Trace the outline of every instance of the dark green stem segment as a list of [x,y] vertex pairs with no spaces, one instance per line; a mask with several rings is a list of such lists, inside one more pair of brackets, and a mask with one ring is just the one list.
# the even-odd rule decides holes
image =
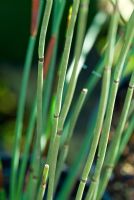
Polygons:
[[28,81],[30,70],[33,54],[33,52],[35,44],[35,37],[31,36],[29,40],[28,49],[27,48],[26,58],[24,66],[23,76],[22,78],[21,89],[18,106],[17,119],[16,118],[15,136],[15,142],[13,151],[13,155],[11,171],[11,176],[10,181],[11,179],[10,186],[10,199],[13,200],[14,200],[15,191],[17,178],[17,173],[19,161],[20,151],[20,142],[22,133],[23,123],[24,110],[26,97],[26,92]]
[[37,105],[37,98],[35,98],[34,103],[32,109],[31,116],[30,114],[29,124],[27,130],[26,136],[27,140],[26,138],[26,143],[24,149],[23,157],[22,158],[22,162],[20,167],[20,171],[19,174],[20,174],[18,178],[18,184],[17,195],[16,195],[18,200],[20,198],[23,187],[23,185],[25,177],[26,169],[29,156],[29,152],[32,139],[34,130],[36,115],[37,111],[36,113]]
[[132,98],[134,89],[134,72],[133,72],[129,85],[127,92],[126,99],[125,97],[125,102],[123,108],[120,119],[117,129],[112,139],[112,141],[108,150],[104,164],[104,169],[105,169],[103,173],[102,174],[101,180],[99,185],[97,197],[97,200],[101,198],[103,193],[104,193],[106,186],[110,177],[111,177],[112,171],[114,167],[115,160],[118,153],[120,143],[123,130],[124,130],[127,119],[128,114]]
[[[31,26],[31,35],[29,39],[29,42],[26,55],[24,66],[23,77],[22,76],[21,90],[19,99],[17,116],[15,132],[15,143],[13,152],[13,156],[11,172],[11,176],[10,181],[11,179],[10,186],[10,199],[13,200],[15,199],[15,195],[17,176],[17,172],[18,168],[20,151],[19,146],[20,148],[20,142],[22,133],[23,123],[24,110],[25,106],[26,96],[27,87],[29,76],[31,66],[33,55],[36,39],[36,35],[37,33],[43,6],[43,1],[41,1],[39,11],[38,10],[38,2],[33,1],[32,17]],[[33,20],[33,14],[34,16],[34,23]],[[36,6],[35,4],[36,2]],[[35,12],[36,10],[36,14]]]

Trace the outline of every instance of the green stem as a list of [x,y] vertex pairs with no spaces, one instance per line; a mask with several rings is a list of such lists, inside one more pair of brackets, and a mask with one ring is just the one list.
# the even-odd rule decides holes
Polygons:
[[113,137],[112,141],[108,150],[104,164],[105,171],[104,172],[102,175],[102,177],[99,186],[97,195],[97,199],[99,199],[101,198],[103,193],[104,193],[106,187],[109,179],[112,173],[112,172],[114,165],[116,157],[118,153],[120,142],[122,134],[123,131],[126,123],[129,110],[133,94],[134,88],[134,72],[133,72],[129,85],[126,96],[125,101],[121,115],[119,123],[117,127],[117,129]]
[[68,132],[67,137],[64,143],[62,149],[61,147],[61,152],[59,156],[59,159],[57,165],[56,177],[56,181],[55,185],[57,185],[60,175],[62,169],[65,161],[67,157],[69,148],[70,141],[72,137],[76,123],[80,113],[86,97],[87,93],[87,89],[84,89],[82,90],[77,102],[74,110],[70,120]]
[[[97,182],[96,180],[100,179],[99,178],[99,177],[103,163],[105,155],[106,150],[106,146],[101,149],[101,151],[102,153],[98,155],[98,157],[97,162],[98,160],[95,170],[95,172],[92,178],[90,187],[86,197],[86,200],[91,199],[95,192],[95,188],[96,188],[98,183]],[[113,15],[112,16],[109,30],[109,34],[108,38],[109,42],[109,48],[107,50],[110,52],[106,55],[108,55],[107,60],[108,58],[107,63],[110,61],[108,61],[111,56],[111,53],[113,57],[114,43],[115,45],[116,35],[117,31],[118,23],[119,16],[117,8],[115,6],[115,11]],[[112,102],[113,99],[111,98],[109,103],[108,104],[108,108],[107,109],[107,110],[112,108],[110,107],[112,106],[109,106],[110,105],[112,104],[113,100]],[[105,139],[102,141],[106,141],[106,136],[103,135],[104,130],[102,128],[102,133],[101,138]],[[106,121],[104,121],[104,126],[106,125]],[[111,96],[113,95],[114,97],[114,91],[111,95]],[[112,63],[112,59],[111,58],[111,63]],[[107,144],[107,143],[108,142],[104,143]],[[110,49],[111,47],[111,51]]]
[[20,149],[19,151],[20,146],[20,142],[22,133],[23,123],[24,110],[25,106],[26,96],[27,87],[30,71],[33,56],[34,48],[35,48],[36,36],[38,29],[39,24],[41,16],[43,4],[43,1],[41,1],[39,10],[37,18],[37,22],[36,24],[32,24],[34,25],[33,30],[35,32],[31,32],[31,37],[30,35],[27,51],[24,65],[24,69],[22,79],[20,94],[18,106],[17,118],[16,122],[15,135],[15,142],[13,151],[13,155],[11,171],[11,176],[10,181],[11,179],[10,188],[10,199],[13,200],[15,199],[14,194],[15,196],[16,182],[17,176],[17,172],[19,161]]
[[118,161],[124,150],[126,146],[129,141],[130,138],[133,133],[134,127],[134,117],[132,117],[132,118],[128,124],[128,126],[126,130],[123,134],[123,136],[121,140],[120,146],[118,152],[117,158],[116,159],[116,163]]
[[81,0],[80,5],[80,11],[79,15],[78,24],[77,34],[75,50],[74,57],[75,61],[74,63],[73,70],[70,81],[68,87],[67,92],[63,106],[61,112],[58,125],[58,129],[61,130],[63,129],[63,126],[68,112],[70,107],[75,89],[78,77],[78,65],[82,49],[83,42],[85,33],[87,18],[88,11],[89,5],[90,0]]
[[28,81],[30,70],[33,55],[33,51],[35,46],[35,37],[31,36],[30,37],[28,47],[26,55],[26,61],[25,59],[24,69],[22,77],[21,90],[19,99],[17,115],[15,131],[15,141],[13,150],[13,154],[11,172],[11,176],[10,181],[11,179],[10,188],[10,199],[13,200],[14,200],[15,191],[14,191],[16,187],[17,172],[18,168],[20,152],[20,144],[22,132],[23,124],[23,120],[24,112],[26,97],[26,92]]
[[29,188],[30,192],[28,192],[29,199],[35,199],[36,197],[37,187],[39,175],[40,168],[41,162],[41,144],[42,126],[42,100],[43,82],[43,70],[44,52],[46,36],[47,29],[49,21],[51,11],[53,2],[53,0],[47,0],[44,14],[42,23],[40,36],[39,40],[38,57],[39,55],[38,66],[38,70],[37,89],[37,132],[36,136],[35,141],[34,155],[32,163],[32,168],[33,172],[30,177]]
[[105,66],[103,78],[102,83],[102,88],[100,101],[97,119],[96,121],[96,125],[94,131],[94,135],[89,154],[83,171],[81,180],[79,186],[76,196],[76,200],[81,200],[83,195],[84,190],[87,180],[91,167],[93,162],[97,147],[101,131],[102,127],[107,104],[109,91],[110,81],[111,73],[111,69],[113,60],[114,52],[114,48],[116,35],[117,27],[118,22],[116,14],[115,14],[111,21],[110,26],[108,38],[108,48],[106,52],[105,61]]
[[[73,35],[75,24],[79,6],[80,0],[75,0],[73,4],[71,20],[70,20],[67,32],[65,45],[62,58],[60,67],[60,71],[58,85],[57,91],[56,102],[55,112],[53,124],[53,130],[51,138],[50,145],[49,149],[50,149],[48,156],[48,163],[51,162],[52,164],[52,165],[50,164],[49,182],[48,187],[48,194],[47,199],[50,200],[53,198],[54,184],[55,177],[56,163],[53,161],[51,156],[53,151],[54,145],[54,138],[57,142],[59,138],[60,140],[60,136],[57,132],[57,128],[59,116],[61,108],[62,99],[63,91],[64,86],[65,78],[67,67],[70,51]],[[55,162],[57,162],[57,158],[56,151],[58,155],[58,153],[57,151],[58,148],[59,149],[59,145],[58,147],[57,145],[57,149],[56,148],[54,152],[55,156]],[[60,142],[59,141],[58,145],[60,144]],[[55,127],[55,131],[54,129]]]
[[[104,160],[106,150],[107,146],[108,138],[111,124],[114,107],[116,96],[118,88],[118,86],[125,61],[129,52],[129,50],[131,43],[133,40],[134,33],[134,29],[132,25],[134,22],[134,11],[133,14],[130,19],[128,23],[126,32],[124,44],[121,52],[119,58],[116,69],[115,68],[114,78],[111,89],[111,93],[110,94],[108,107],[106,115],[106,119],[104,123],[104,127],[103,128],[101,137],[100,142],[99,149],[98,162],[102,164],[104,164],[101,162]],[[98,175],[97,176],[101,175],[100,174],[100,171],[102,166],[100,164],[96,164],[98,165],[96,170]],[[100,156],[101,154],[101,158]],[[102,159],[102,161],[100,160]]]
[[21,164],[19,174],[21,175],[18,178],[18,186],[17,195],[17,199],[19,199],[21,195],[24,181],[26,169],[29,156],[29,152],[32,139],[33,135],[34,127],[35,125],[36,113],[37,99],[35,98],[31,114],[30,116],[29,125],[27,129],[26,138],[26,143],[24,149],[24,151]]
[[54,74],[54,69],[56,62],[56,58],[58,46],[58,37],[60,25],[63,14],[63,13],[65,6],[65,1],[63,0],[55,0],[54,5],[53,23],[52,24],[52,34],[51,38],[55,39],[54,50],[53,48],[52,54],[52,58],[50,64],[50,66],[48,68],[48,73],[45,81],[44,86],[43,109],[43,113],[44,127],[43,125],[44,130],[45,130],[47,122],[48,109],[50,98],[52,86]]
[[[101,29],[107,18],[107,17],[106,13],[102,12],[98,12],[100,13],[97,13],[93,20],[91,25],[88,29],[84,40],[82,50],[79,61],[78,65],[77,69],[78,67],[78,74],[79,74],[81,70],[84,65],[85,61],[95,42]],[[70,81],[71,75],[73,70],[74,60],[71,64],[67,74],[67,77],[66,78],[68,83]]]
[[42,180],[39,190],[37,200],[42,200],[44,196],[46,188],[48,174],[49,172],[49,165],[46,164],[44,167],[43,173]]
[[86,134],[83,141],[79,151],[78,152],[74,161],[69,171],[69,173],[63,184],[62,188],[57,198],[58,200],[62,200],[64,198],[65,200],[69,199],[69,194],[70,196],[73,187],[75,183],[78,178],[78,176],[82,168],[83,164],[83,163],[86,159],[89,149],[91,145],[92,135],[90,134],[92,134],[96,119],[96,114],[97,110],[96,108],[92,114],[91,112],[91,116],[92,116],[89,120],[88,124],[89,124],[87,128]]

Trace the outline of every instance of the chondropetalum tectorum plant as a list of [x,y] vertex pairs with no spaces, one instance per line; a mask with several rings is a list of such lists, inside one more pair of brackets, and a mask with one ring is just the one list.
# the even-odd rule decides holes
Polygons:
[[[124,78],[124,69],[127,64],[134,41],[134,10],[128,20],[123,27],[120,24],[121,19],[118,7],[118,0],[111,3],[112,9],[112,13],[109,17],[103,10],[98,12],[89,27],[89,10],[95,5],[89,0],[75,0],[70,2],[63,0],[32,0],[32,8],[31,33],[25,61],[16,122],[14,147],[13,151],[10,182],[10,189],[9,200],[19,200],[23,199],[30,200],[40,200],[44,198],[48,200],[58,199],[56,200],[71,199],[71,193],[74,189],[75,183],[79,182],[75,195],[72,199],[81,200],[84,196],[86,200],[98,200],[102,198],[115,166],[129,139],[134,129],[134,110],[132,104],[134,85],[134,69],[130,74],[131,76],[126,95],[119,120],[117,120],[117,126],[109,144],[109,138],[116,98],[120,84]],[[63,180],[60,178],[65,166],[70,150],[73,135],[80,114],[86,103],[91,101],[91,94],[95,93],[96,87],[102,81],[100,96],[98,96],[99,105],[95,111],[86,108],[89,114],[93,125],[88,129],[83,141],[80,141],[80,149],[76,149],[74,161],[67,172],[67,177]],[[30,116],[25,138],[24,150],[20,160],[20,147],[23,125],[27,87],[35,45],[37,32],[39,33],[38,52],[38,63],[37,92],[34,98],[32,110]],[[84,87],[79,81],[79,76],[81,76],[81,70],[88,54],[91,49],[87,44],[93,44],[107,19],[108,25],[108,32],[104,50],[99,62],[93,69]],[[120,41],[122,41],[122,46],[116,62],[114,61],[115,57],[115,52]],[[78,96],[75,93],[77,82],[80,86],[81,91]],[[63,29],[65,34],[65,42],[63,43],[60,35]],[[124,34],[120,35],[118,29],[122,29]],[[61,27],[64,18],[66,18],[66,23]],[[62,45],[63,53],[58,49]],[[85,195],[85,187],[89,189]],[[71,67],[68,64],[73,60]],[[32,143],[32,152],[29,151]],[[69,79],[67,77],[71,71]],[[128,128],[126,130],[126,124],[128,124]],[[90,184],[86,184],[89,179]],[[57,193],[57,187],[60,189]],[[83,127],[81,123],[78,125]]]

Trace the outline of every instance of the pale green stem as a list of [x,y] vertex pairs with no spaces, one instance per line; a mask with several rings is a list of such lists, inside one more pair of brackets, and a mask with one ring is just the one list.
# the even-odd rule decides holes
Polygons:
[[33,172],[30,177],[29,188],[30,192],[27,193],[29,193],[28,196],[29,199],[35,199],[36,197],[37,187],[38,181],[41,162],[41,144],[42,126],[42,100],[43,82],[43,70],[44,52],[46,36],[47,29],[49,21],[51,11],[53,2],[53,0],[47,0],[44,14],[42,23],[40,36],[39,40],[38,57],[39,55],[38,67],[38,71],[37,90],[37,132],[35,140],[35,144],[34,155],[32,163],[32,168]]
[[[116,69],[115,68],[114,79],[111,88],[109,100],[106,116],[106,117],[102,131],[101,139],[100,140],[98,156],[97,163],[96,167],[95,174],[93,177],[94,183],[94,188],[93,186],[91,187],[92,191],[95,189],[95,182],[99,181],[99,179],[101,171],[105,156],[108,140],[111,123],[113,114],[114,106],[118,88],[119,83],[120,79],[124,64],[128,54],[131,43],[133,39],[134,31],[133,27],[131,26],[132,28],[128,35],[128,30],[130,30],[130,24],[132,24],[134,19],[134,18],[131,18],[127,27],[124,44],[123,45],[122,50],[119,57]],[[91,192],[89,192],[90,193],[91,195]]]
[[105,62],[105,66],[102,84],[102,88],[100,101],[97,119],[96,121],[96,125],[94,131],[94,135],[89,154],[83,171],[81,180],[79,186],[76,196],[76,200],[81,200],[83,195],[84,190],[88,177],[91,167],[93,162],[97,147],[101,131],[102,127],[107,104],[109,91],[110,81],[111,73],[111,69],[113,60],[114,52],[114,48],[116,36],[117,26],[118,22],[117,14],[117,12],[112,19],[110,25],[109,33],[108,38],[108,47],[106,53]]
[[20,198],[23,186],[23,181],[24,183],[26,169],[29,156],[29,152],[32,139],[34,130],[36,116],[37,99],[35,98],[31,114],[30,116],[29,125],[27,129],[26,138],[26,142],[23,155],[20,168],[19,174],[20,174],[18,178],[18,183],[17,198],[18,199]]
[[133,135],[134,127],[134,115],[128,124],[128,126],[126,130],[123,134],[123,136],[121,140],[120,145],[118,152],[117,158],[116,159],[116,163],[118,161],[124,150],[126,146],[129,141],[129,138],[130,140],[132,133]]
[[[115,10],[113,15],[112,16],[109,30],[109,34],[108,38],[109,42],[108,46],[109,44],[107,51],[110,51],[107,54],[107,59],[108,59],[106,63],[107,63],[110,61],[108,61],[111,56],[112,53],[112,57],[110,63],[111,62],[112,64],[112,60],[114,51],[113,52],[115,43],[117,30],[118,24],[119,14],[117,9],[115,6]],[[97,162],[97,165],[95,169],[95,172],[92,178],[90,187],[86,197],[86,200],[91,200],[93,195],[94,195],[95,191],[96,186],[97,188],[97,183],[96,179],[99,179],[98,166],[98,164],[100,168],[100,172],[101,170],[104,158],[99,155],[98,156],[98,160],[96,161],[99,161],[99,164]],[[108,108],[106,109],[112,108],[110,107],[109,106],[109,105],[111,101],[108,104]],[[101,149],[101,151],[105,152],[105,149]],[[104,121],[104,125],[102,126],[104,126],[106,121]],[[103,128],[102,130],[102,134],[103,134]],[[102,139],[102,135],[101,136]],[[111,99],[112,101],[112,98]],[[106,112],[107,114],[107,111]]]
[[61,146],[61,151],[59,157],[59,159],[57,165],[56,177],[56,181],[55,185],[57,186],[57,185],[60,175],[61,172],[65,161],[67,157],[69,148],[70,141],[72,137],[76,123],[82,108],[87,94],[87,89],[83,89],[81,92],[81,93],[78,99],[74,110],[70,120],[69,127],[66,140],[65,141],[62,147]]
[[78,22],[77,38],[76,39],[75,53],[74,57],[75,61],[74,63],[73,70],[69,84],[67,89],[67,93],[65,99],[61,112],[58,125],[58,130],[62,130],[63,128],[64,123],[71,104],[72,100],[76,85],[78,77],[78,65],[82,49],[83,42],[85,33],[87,18],[88,11],[89,5],[90,0],[81,0],[80,3],[80,10]]
[[104,173],[102,173],[101,181],[100,182],[97,195],[97,199],[100,199],[102,196],[104,192],[110,177],[111,177],[112,171],[114,167],[115,160],[118,153],[120,142],[123,130],[124,130],[127,119],[128,114],[132,98],[134,89],[134,72],[133,72],[129,85],[123,108],[120,119],[119,123],[117,127],[117,129],[112,139],[112,141],[108,150],[108,152],[106,156],[106,158],[104,162],[104,169],[105,169]]
[[[71,18],[67,32],[66,40],[64,50],[62,59],[60,67],[60,71],[58,84],[56,102],[56,106],[55,111],[54,122],[53,127],[55,127],[55,129],[52,134],[50,144],[50,157],[48,154],[48,162],[50,162],[50,173],[49,177],[48,194],[47,199],[50,200],[53,198],[54,184],[55,174],[57,159],[59,147],[60,141],[60,137],[59,133],[57,133],[57,129],[58,121],[61,108],[62,98],[64,84],[68,61],[71,45],[73,34],[75,24],[79,6],[79,0],[75,0],[73,6],[72,10],[72,14]],[[54,158],[53,160],[52,151],[54,154]],[[55,148],[55,143],[56,141],[57,146]],[[55,136],[56,134],[56,137]],[[55,137],[55,140],[54,139]]]
[[42,200],[44,196],[46,188],[48,174],[49,172],[49,165],[46,164],[44,167],[42,178],[41,184],[39,190],[37,198],[37,200]]
[[[60,66],[59,77],[57,91],[56,101],[55,105],[56,105],[55,109],[55,113],[53,119],[53,124],[52,131],[49,148],[48,155],[48,162],[47,160],[48,164],[51,158],[50,157],[50,156],[54,140],[57,131],[57,127],[59,118],[60,111],[61,109],[62,99],[63,91],[65,80],[66,73],[69,57],[73,35],[76,19],[78,11],[79,5],[79,1],[81,0],[75,0],[73,4],[71,20],[70,20],[67,31],[65,45],[62,57]],[[50,175],[51,173],[51,165],[50,167]]]

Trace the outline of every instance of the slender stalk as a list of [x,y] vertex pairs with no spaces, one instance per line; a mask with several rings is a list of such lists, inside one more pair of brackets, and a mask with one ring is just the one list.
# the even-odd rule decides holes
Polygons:
[[37,200],[42,200],[44,196],[46,188],[47,179],[49,171],[49,165],[46,164],[44,167],[43,173],[42,180],[39,190]]
[[77,101],[75,108],[71,117],[68,131],[67,137],[63,145],[63,147],[61,147],[61,154],[60,152],[59,159],[57,165],[56,178],[56,182],[55,184],[56,186],[59,180],[60,174],[63,167],[65,161],[67,157],[69,148],[70,141],[72,137],[76,123],[78,118],[83,105],[87,94],[87,89],[83,89],[81,92],[81,93]]
[[44,52],[46,36],[47,29],[49,21],[51,11],[53,2],[53,0],[47,0],[44,14],[42,23],[40,36],[39,40],[38,57],[39,55],[38,66],[38,70],[37,89],[37,131],[35,143],[34,155],[32,163],[32,168],[33,172],[30,177],[29,188],[30,192],[28,192],[28,198],[31,199],[35,199],[36,197],[37,187],[39,175],[40,168],[41,162],[41,144],[42,126],[42,99],[43,81],[43,70]]
[[86,134],[83,141],[79,151],[78,152],[74,161],[68,173],[68,175],[64,182],[59,194],[57,198],[59,200],[65,199],[65,200],[69,199],[69,195],[70,195],[74,185],[79,176],[79,174],[83,165],[83,162],[85,162],[89,149],[91,145],[91,141],[92,137],[91,133],[93,132],[94,125],[95,125],[97,109],[95,109],[91,114],[92,117],[89,120],[87,129]]
[[[48,162],[49,164],[50,156],[50,151],[52,148],[53,143],[57,130],[58,121],[61,108],[62,98],[64,85],[66,72],[71,46],[73,35],[76,19],[78,11],[79,5],[79,0],[75,0],[73,4],[72,15],[67,31],[65,45],[64,49],[60,66],[59,78],[58,83],[57,91],[55,112],[53,120],[52,134],[51,136],[49,148],[48,157]],[[51,165],[50,167],[50,174],[51,172]]]
[[[56,111],[56,117],[59,116],[57,132],[55,139],[59,141],[59,143],[58,145],[60,145],[60,140],[63,128],[64,123],[70,106],[74,92],[75,89],[78,76],[77,67],[79,60],[82,48],[83,41],[85,32],[88,7],[88,0],[84,0],[86,1],[81,1],[80,8],[80,15],[78,23],[78,32],[76,40],[76,43],[78,46],[79,47],[75,48],[75,62],[73,71],[69,86],[64,103],[61,111],[60,116],[58,111],[60,110],[61,106],[61,102],[57,107]],[[50,179],[51,179],[48,189],[48,193],[51,194],[52,194],[52,189],[54,186],[54,176],[52,177],[50,174]],[[77,8],[77,13],[78,11],[80,1],[78,1],[76,2]],[[60,98],[62,98],[63,97],[58,95],[59,99],[57,102],[59,102]],[[72,16],[74,15],[74,11],[72,9]],[[56,164],[57,162],[57,155],[55,153],[56,159]],[[50,169],[50,173],[51,175],[51,167]],[[64,75],[64,79],[65,81],[65,77]],[[53,168],[53,170],[57,170],[55,169]],[[75,5],[75,0],[74,3]],[[70,22],[71,24],[71,19]],[[50,188],[50,193],[49,191]],[[59,146],[58,147],[59,150]],[[55,152],[57,152],[56,150]],[[53,147],[54,149],[54,146]],[[48,196],[49,198],[49,195]],[[50,197],[51,199],[51,196]]]
[[134,72],[133,72],[129,85],[123,108],[120,119],[119,123],[117,127],[117,129],[114,135],[110,146],[108,150],[104,164],[105,171],[102,175],[101,181],[99,185],[97,196],[97,199],[99,199],[103,196],[102,195],[104,192],[109,179],[112,173],[112,171],[114,167],[115,160],[118,153],[120,142],[122,134],[123,131],[127,120],[127,117],[129,110],[132,98],[134,90]]
[[[105,13],[101,11],[102,12],[98,12],[95,16],[90,27],[88,28],[84,41],[81,54],[80,56],[79,63],[77,69],[78,67],[78,74],[79,74],[84,65],[85,61],[95,42],[107,18],[107,17],[106,13]],[[74,63],[74,59],[71,64],[67,73],[66,79],[68,83],[70,80],[73,69]]]
[[[48,68],[48,72],[44,85],[44,89],[43,112],[44,127],[43,125],[44,131],[47,123],[47,117],[50,98],[52,86],[54,74],[54,69],[56,62],[56,58],[58,46],[58,40],[59,30],[63,14],[63,13],[65,6],[65,1],[63,0],[55,0],[54,5],[53,21],[52,26],[52,34],[50,40],[50,41],[47,52],[49,52],[49,60],[47,57],[47,64],[45,60],[44,65],[48,65],[47,68]],[[51,45],[52,46],[49,45],[53,43],[53,46]]]
[[[11,169],[11,176],[10,181],[11,179],[10,186],[10,199],[13,200],[15,199],[15,194],[16,186],[17,173],[19,161],[20,149],[20,142],[22,133],[23,123],[24,110],[25,106],[27,86],[28,82],[29,76],[32,60],[35,44],[38,27],[39,22],[38,5],[39,4],[38,0],[33,0],[32,18],[31,25],[31,34],[30,36],[25,60],[23,73],[22,78],[20,94],[19,99],[17,115],[15,131],[15,140],[13,152],[12,166]],[[37,16],[38,14],[38,18]]]
[[134,117],[132,117],[132,119],[130,121],[128,126],[126,130],[123,134],[120,144],[118,152],[118,155],[116,157],[116,163],[118,161],[124,150],[132,134],[134,130]]
[[80,11],[79,15],[78,24],[77,34],[75,50],[74,57],[75,60],[73,70],[70,81],[68,87],[67,92],[63,106],[61,112],[58,125],[58,130],[62,130],[63,128],[64,123],[71,104],[72,100],[76,85],[78,77],[78,65],[82,49],[83,42],[85,33],[87,18],[88,11],[89,5],[90,0],[81,0],[80,3]]
[[[57,134],[57,129],[60,111],[61,109],[62,97],[65,78],[67,67],[69,56],[71,45],[73,34],[75,24],[79,6],[80,1],[79,0],[75,0],[73,4],[72,13],[72,14],[68,27],[65,45],[61,62],[60,69],[60,73],[59,78],[57,91],[56,102],[55,113],[53,123],[53,127],[50,144],[49,150],[50,149],[48,156],[48,162],[50,165],[49,181],[48,188],[48,194],[47,199],[50,200],[53,198],[54,185],[55,173],[57,160],[57,156],[60,142],[60,136],[58,132]],[[54,143],[58,144],[57,145],[57,150],[55,147]],[[52,151],[54,154],[54,161],[53,158],[51,155],[52,155]]]
[[[117,12],[114,13],[116,13],[112,19],[110,25],[109,33],[108,38],[108,48],[106,52],[105,62],[105,66],[103,78],[102,83],[102,88],[100,101],[97,119],[96,121],[96,125],[94,131],[94,135],[89,154],[83,171],[81,180],[79,186],[76,196],[76,200],[81,200],[83,195],[84,190],[87,180],[91,167],[93,162],[97,147],[101,131],[107,104],[109,91],[110,81],[111,74],[111,70],[113,59],[114,53],[114,49],[116,34],[118,21],[117,18]],[[117,9],[116,7],[115,10]]]
[[30,116],[29,125],[27,129],[26,138],[26,143],[24,149],[23,157],[22,158],[22,162],[20,168],[19,174],[20,174],[18,178],[18,183],[17,196],[16,194],[17,198],[18,199],[19,199],[21,195],[22,190],[25,177],[27,162],[28,162],[29,154],[30,147],[33,135],[34,127],[35,125],[36,113],[37,99],[35,98],[31,114]]
[[[121,52],[119,58],[116,69],[115,68],[114,79],[111,88],[107,112],[106,114],[106,118],[104,124],[100,141],[98,156],[98,159],[96,168],[96,172],[95,181],[93,181],[97,183],[100,173],[104,159],[106,151],[109,134],[112,118],[114,107],[116,96],[120,79],[124,64],[128,54],[131,43],[133,39],[134,34],[134,30],[132,26],[130,25],[133,23],[134,17],[134,12],[128,23],[126,33],[123,47]],[[94,189],[95,187],[95,183],[94,184]],[[130,28],[131,26],[131,30]]]
[[[30,117],[29,124],[27,129],[26,138],[27,138],[26,143],[24,147],[24,151],[22,160],[19,173],[20,175],[18,179],[18,189],[17,193],[18,192],[16,196],[19,198],[19,197],[21,193],[24,180],[26,168],[27,163],[28,159],[28,155],[32,139],[33,135],[34,127],[35,127],[36,111],[37,103],[37,99],[35,96],[35,98],[32,109]],[[35,34],[36,32],[35,27],[36,24],[37,28],[40,22],[43,9],[43,4],[45,3],[41,0],[39,7],[38,18],[38,24],[35,23],[37,23],[35,19],[36,14],[35,16],[34,12],[32,18],[33,18],[32,22],[33,22],[31,26],[31,32]],[[32,3],[34,8],[35,4],[37,5],[37,1],[36,1]],[[37,12],[36,8],[35,11]]]
[[[102,152],[104,152],[98,155],[97,165],[95,169],[95,172],[92,178],[90,187],[86,197],[86,200],[91,199],[95,192],[95,188],[96,188],[98,183],[97,182],[96,180],[100,178],[99,177],[103,163],[105,155],[106,149],[106,147],[102,147],[104,148],[99,150]],[[108,39],[111,43],[111,44],[109,43],[110,47],[114,49],[114,45],[115,43],[117,30],[118,24],[119,14],[117,9],[115,6],[115,10],[113,15],[112,15],[109,31],[109,35]],[[104,132],[103,128],[102,129],[102,134],[100,138],[102,138],[103,136],[104,140],[102,141],[106,141],[106,134],[105,137],[103,132]],[[107,110],[110,109],[111,109],[110,103],[109,101]],[[106,119],[103,126],[107,125],[106,124]],[[108,142],[108,137],[107,140]],[[110,53],[109,54],[110,56]]]

